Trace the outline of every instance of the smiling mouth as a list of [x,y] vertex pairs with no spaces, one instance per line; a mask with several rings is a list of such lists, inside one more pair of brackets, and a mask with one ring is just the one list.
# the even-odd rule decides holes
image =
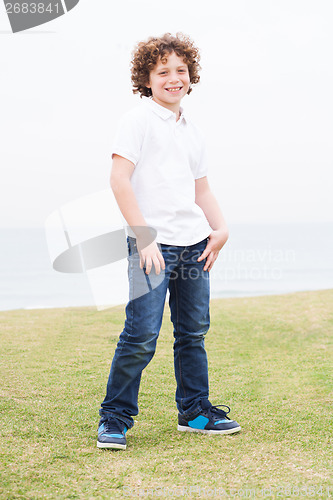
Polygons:
[[164,89],[167,90],[168,92],[172,92],[171,93],[180,91],[183,87],[175,87],[173,88],[168,88]]

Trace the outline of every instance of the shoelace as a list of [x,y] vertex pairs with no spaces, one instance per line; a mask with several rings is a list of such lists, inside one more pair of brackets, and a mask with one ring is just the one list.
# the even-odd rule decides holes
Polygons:
[[117,432],[121,434],[123,433],[124,428],[124,424],[118,420],[113,418],[109,418],[105,423],[105,425],[104,430],[108,433]]
[[[226,419],[230,420],[228,416],[227,415],[230,411],[230,407],[229,407],[226,405],[215,405],[217,406],[212,406],[207,409],[208,414],[209,418],[219,418],[224,417],[222,418]],[[228,409],[227,413],[223,410],[219,409],[220,407],[224,407]]]

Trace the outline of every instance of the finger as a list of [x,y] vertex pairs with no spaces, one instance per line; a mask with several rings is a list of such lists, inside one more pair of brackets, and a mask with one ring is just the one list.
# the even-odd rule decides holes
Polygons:
[[153,260],[153,262],[155,267],[155,271],[158,276],[160,274],[161,266],[160,268],[160,263],[157,257],[156,256]]
[[211,260],[207,258],[206,262],[203,269],[205,271],[207,271],[210,265]]
[[217,258],[218,254],[217,255],[215,254],[211,254],[211,258],[209,259],[208,266],[207,270],[210,271],[212,268]]
[[151,270],[152,264],[151,258],[149,257],[147,257],[146,260],[146,274],[149,274]]
[[158,256],[159,261],[161,265],[161,267],[164,271],[165,267],[165,262],[163,257],[161,253]]
[[210,270],[217,257],[216,252],[211,252],[207,259],[207,260],[204,267],[204,271],[206,270]]
[[207,244],[207,246],[200,256],[197,260],[199,262],[204,259],[209,255],[210,251],[211,251],[209,246]]
[[208,271],[212,271],[210,270],[212,269],[215,262],[216,261],[213,261],[208,269]]

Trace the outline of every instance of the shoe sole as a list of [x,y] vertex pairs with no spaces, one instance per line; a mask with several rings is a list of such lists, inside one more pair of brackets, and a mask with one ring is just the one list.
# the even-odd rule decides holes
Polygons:
[[125,450],[126,448],[126,443],[125,445],[121,444],[113,443],[105,443],[97,441],[97,446],[98,448],[115,449]]
[[193,432],[212,435],[230,434],[238,432],[242,429],[241,428],[240,426],[234,428],[223,430],[218,430],[218,431],[202,429],[192,428],[188,426],[184,426],[178,425],[178,431],[185,432]]

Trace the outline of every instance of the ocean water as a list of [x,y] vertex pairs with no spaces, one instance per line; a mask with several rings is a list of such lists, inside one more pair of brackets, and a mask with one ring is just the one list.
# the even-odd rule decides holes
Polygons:
[[[211,272],[211,297],[215,298],[289,293],[296,291],[324,289],[333,288],[333,222],[316,224],[238,224],[230,225],[230,236]],[[49,255],[44,228],[5,228],[0,230],[0,310],[96,305],[89,280],[86,274],[72,274],[60,273],[54,270]],[[113,286],[122,294],[126,291],[127,283],[116,282]]]

